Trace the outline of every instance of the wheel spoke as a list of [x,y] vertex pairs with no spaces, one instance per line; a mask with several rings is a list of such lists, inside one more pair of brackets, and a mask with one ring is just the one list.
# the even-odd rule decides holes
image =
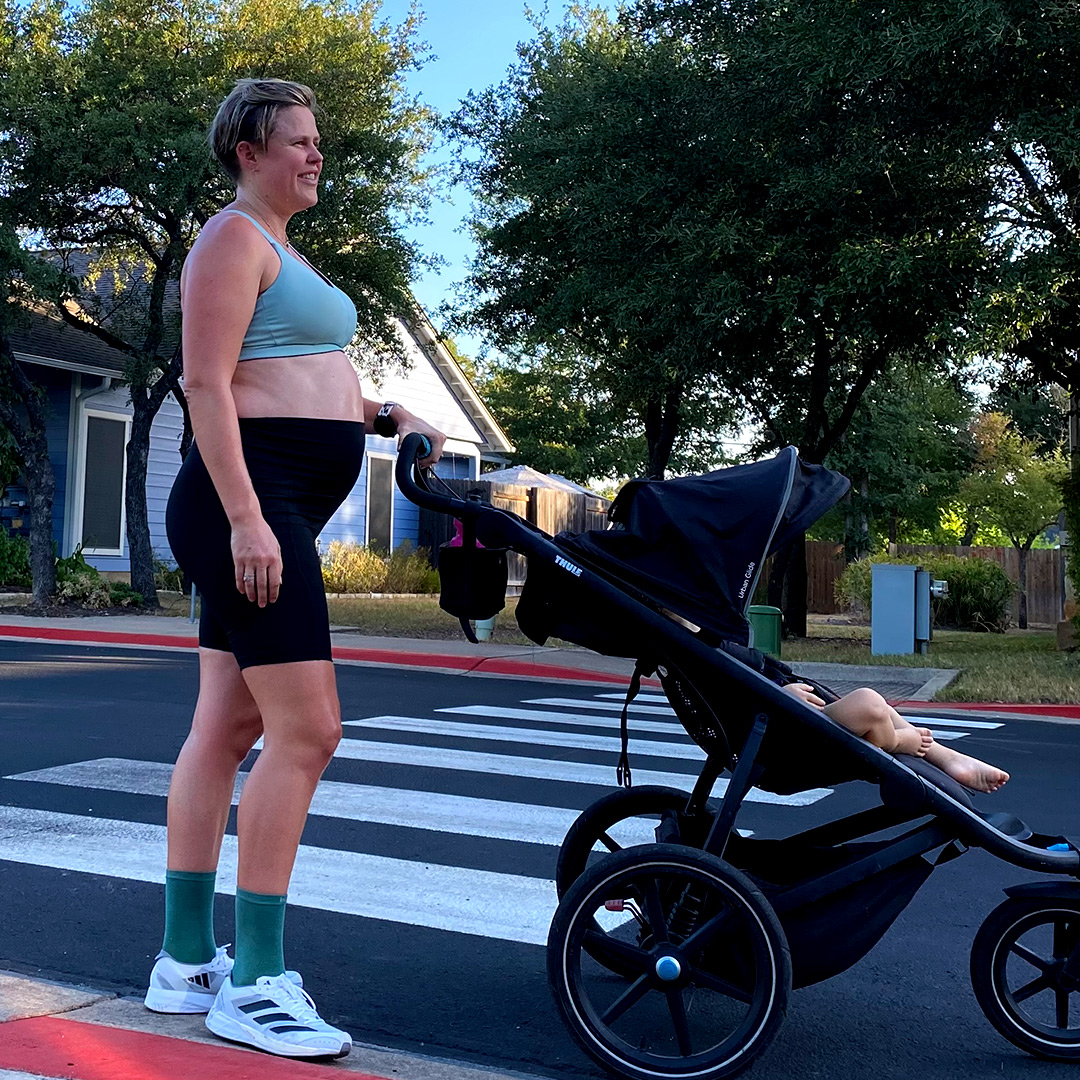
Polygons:
[[1070,954],[1080,938],[1080,924],[1074,924],[1062,917],[1054,921],[1053,942],[1053,955],[1055,959],[1064,959]]
[[698,956],[715,935],[732,917],[731,909],[726,909],[713,916],[705,923],[690,935],[682,944],[682,950],[691,956]]
[[585,943],[589,946],[589,950],[598,960],[605,956],[613,961],[617,960],[632,964],[635,968],[644,969],[648,966],[648,954],[643,950],[626,942],[621,941],[597,929],[588,929],[584,935]]
[[691,968],[689,981],[700,987],[709,989],[745,1003],[750,1003],[752,999],[752,994],[745,989],[700,968]]
[[616,852],[622,850],[622,847],[605,831],[599,835],[598,840],[603,843],[610,853]]
[[1013,1000],[1018,1003],[1024,1001],[1038,993],[1050,988],[1050,979],[1045,975],[1041,975],[1034,980],[1024,986],[1019,988],[1011,993]]
[[1051,966],[1049,961],[1044,960],[1028,948],[1017,943],[1013,943],[1010,950],[1014,954],[1020,957],[1045,974]]
[[643,890],[649,924],[654,940],[660,944],[668,943],[669,937],[657,880],[655,877],[650,877],[645,884]]
[[638,977],[608,1008],[601,1016],[601,1021],[609,1026],[645,995],[649,988],[649,974],[645,973]]
[[689,1026],[681,989],[673,988],[667,991],[668,1003],[677,1038],[680,1051],[683,1056],[690,1056],[692,1051]]
[[1068,990],[1058,989],[1055,991],[1056,1003],[1056,1022],[1058,1029],[1067,1030],[1069,1026],[1069,1002],[1070,994]]

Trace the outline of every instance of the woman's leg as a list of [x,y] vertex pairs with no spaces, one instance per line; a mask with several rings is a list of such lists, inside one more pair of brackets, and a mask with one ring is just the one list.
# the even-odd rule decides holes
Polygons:
[[250,985],[261,975],[279,975],[285,966],[281,950],[285,897],[313,793],[341,738],[341,721],[333,665],[330,661],[317,660],[251,666],[242,673],[263,718],[264,746],[246,782],[237,814],[239,842],[236,965],[233,976],[235,985]]

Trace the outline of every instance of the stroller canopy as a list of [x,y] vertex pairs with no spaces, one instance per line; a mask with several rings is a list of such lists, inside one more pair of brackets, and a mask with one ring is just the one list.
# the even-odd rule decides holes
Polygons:
[[593,564],[604,567],[669,610],[724,639],[745,643],[749,637],[746,617],[765,558],[805,530],[843,497],[850,485],[847,478],[824,467],[802,462],[794,447],[787,447],[771,459],[700,475],[661,481],[639,479],[626,484],[610,508],[610,518],[623,528],[558,537],[561,545]]

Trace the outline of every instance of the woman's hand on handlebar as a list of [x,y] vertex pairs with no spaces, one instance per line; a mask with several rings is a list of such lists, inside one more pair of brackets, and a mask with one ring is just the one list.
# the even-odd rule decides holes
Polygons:
[[403,410],[406,414],[400,418],[396,418],[397,424],[397,436],[399,450],[405,437],[414,432],[424,436],[430,445],[430,452],[424,457],[418,458],[416,464],[421,468],[425,468],[435,464],[441,456],[446,439],[445,435],[421,419]]
[[236,587],[249,601],[257,602],[260,607],[275,602],[278,597],[282,578],[282,559],[278,540],[264,518],[259,516],[240,524],[233,525],[231,536],[231,549],[234,562]]

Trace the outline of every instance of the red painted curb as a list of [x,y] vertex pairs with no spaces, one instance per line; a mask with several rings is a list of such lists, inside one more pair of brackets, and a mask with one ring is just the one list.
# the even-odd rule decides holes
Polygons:
[[[442,669],[502,675],[627,685],[630,679],[622,675],[526,661],[454,654],[420,653],[383,649],[363,649],[336,645],[332,650],[333,658],[383,665]],[[198,647],[198,638],[167,635],[137,634],[114,631],[82,630],[51,627],[0,626],[0,637],[13,637],[81,644],[119,644],[172,647],[178,649],[192,650]],[[657,687],[661,684],[655,679],[642,679],[643,686]]]
[[187,1080],[201,1076],[222,1080],[327,1080],[331,1077],[353,1080],[385,1080],[370,1074],[348,1072],[337,1067],[277,1057],[272,1055],[54,1017],[39,1017],[0,1024],[0,1067],[69,1080]]
[[951,710],[970,710],[1052,716],[1080,719],[1080,705],[1060,704],[1027,704],[984,702],[951,702],[902,701],[894,704],[909,708]]

